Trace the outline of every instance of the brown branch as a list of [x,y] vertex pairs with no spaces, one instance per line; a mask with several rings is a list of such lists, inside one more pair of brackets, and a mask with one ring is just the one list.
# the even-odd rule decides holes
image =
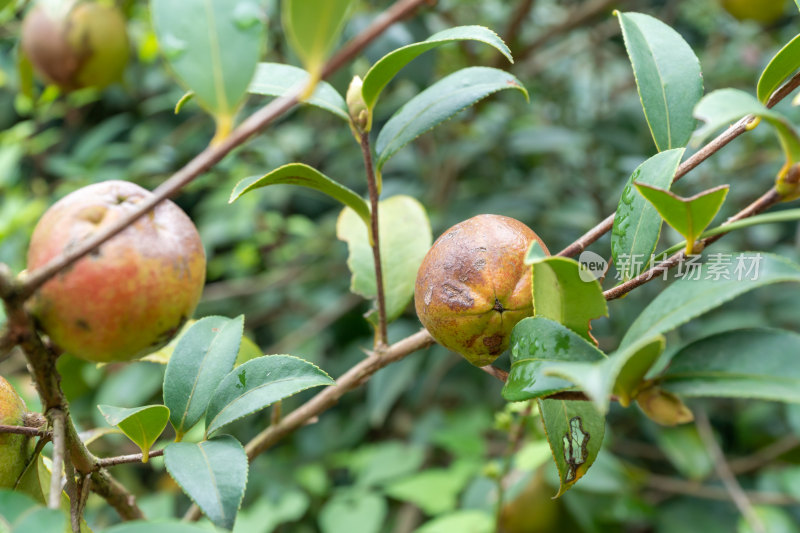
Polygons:
[[[142,453],[133,454],[104,458],[98,458],[95,463],[97,468],[105,468],[122,464],[137,463],[142,463],[143,455]],[[149,458],[158,457],[163,456],[164,451],[162,449],[149,452]]]
[[0,425],[0,433],[9,433],[25,435],[32,437],[43,437],[50,438],[51,436],[50,432],[42,428],[39,428],[24,426],[4,425]]
[[[34,291],[59,272],[68,267],[113,237],[150,211],[162,201],[173,196],[186,185],[215,165],[234,149],[241,145],[296,105],[299,97],[307,88],[303,86],[290,91],[282,97],[276,98],[246,119],[221,142],[205,149],[153,191],[153,195],[138,204],[137,209],[58,256],[39,268],[29,273],[11,292],[14,298],[24,300],[31,296]],[[340,50],[328,63],[323,70],[322,77],[327,77],[361,52],[363,48],[393,23],[407,16],[427,0],[399,0],[375,20],[372,24]]]
[[609,10],[619,0],[597,0],[587,4],[582,4],[570,12],[561,23],[551,27],[538,37],[529,43],[517,53],[517,62],[521,62],[553,38],[582,26],[590,22],[596,17]]
[[373,259],[376,282],[378,321],[376,329],[376,336],[375,349],[381,349],[386,345],[388,336],[387,331],[387,322],[385,292],[380,246],[379,213],[379,195],[373,163],[369,138],[369,132],[360,132],[360,143],[366,171],[371,211],[370,215]]
[[[687,174],[711,156],[747,130],[747,126],[753,119],[752,115],[747,115],[731,126],[691,156],[679,166],[673,178],[673,183]],[[613,228],[614,214],[611,214],[598,224],[556,255],[564,257],[572,257],[576,256]],[[797,73],[772,95],[766,105],[770,108],[774,106],[800,85],[800,73]]]
[[[655,474],[649,474],[646,483],[648,488],[658,491],[705,499],[720,501],[730,501],[730,494],[722,487],[704,485],[696,482]],[[770,493],[750,491],[743,491],[751,503],[762,505],[796,506],[800,501],[790,496],[780,493]]]
[[779,457],[791,451],[800,446],[800,437],[791,433],[757,451],[751,455],[734,459],[728,461],[731,471],[736,475],[756,470],[770,463]]
[[53,429],[52,432],[53,445],[51,478],[48,505],[50,509],[60,509],[62,489],[62,480],[64,469],[64,461],[66,453],[65,421],[65,417],[63,412],[57,409],[52,409],[49,412]]
[[765,526],[754,510],[751,502],[731,470],[718,443],[715,438],[709,420],[703,411],[699,410],[695,414],[696,425],[700,437],[713,460],[716,473],[731,498],[753,531],[757,533],[766,533]]
[[[344,394],[361,386],[377,371],[415,352],[430,346],[436,342],[426,330],[422,330],[388,347],[382,352],[372,354],[351,368],[337,380],[336,384],[324,389],[302,405],[282,418],[279,423],[271,425],[246,444],[245,450],[250,461],[328,409],[334,406]],[[194,504],[183,517],[188,520],[197,520],[201,515],[199,508]]]
[[481,370],[494,377],[500,381],[505,383],[508,378],[509,373],[505,371],[492,365],[487,365],[480,368]]
[[123,520],[141,520],[145,518],[143,513],[136,503],[134,495],[129,492],[126,488],[112,477],[105,469],[102,469],[91,473],[91,490],[105,499],[117,512]]
[[[685,251],[680,251],[635,277],[604,292],[605,300],[611,300],[621,297],[636,288],[656,278],[665,272],[681,263],[686,257]],[[781,201],[781,197],[773,187],[758,199],[722,224],[724,226],[736,221],[753,216],[762,212]],[[722,233],[698,241],[693,249],[702,251],[706,247],[728,233]]]

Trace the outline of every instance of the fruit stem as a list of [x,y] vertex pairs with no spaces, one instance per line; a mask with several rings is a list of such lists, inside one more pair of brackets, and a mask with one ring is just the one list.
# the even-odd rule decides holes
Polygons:
[[378,323],[376,329],[375,349],[379,349],[387,346],[387,325],[385,299],[382,266],[380,249],[378,192],[372,157],[368,131],[360,134],[360,144],[365,164],[371,209],[371,221],[372,247],[376,281],[378,316]]

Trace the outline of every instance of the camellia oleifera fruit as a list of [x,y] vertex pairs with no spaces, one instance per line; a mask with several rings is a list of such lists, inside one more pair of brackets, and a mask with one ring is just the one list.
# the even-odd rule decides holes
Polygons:
[[787,2],[784,0],[722,0],[723,7],[732,15],[739,20],[753,20],[762,24],[766,25],[774,23],[783,15]]
[[[18,478],[22,473],[29,459],[28,436],[9,433],[0,433],[0,489],[13,489]],[[23,424],[23,418],[27,410],[24,402],[9,383],[0,375],[0,424],[18,426]]]
[[422,262],[416,281],[415,294],[416,311],[422,323],[439,343],[449,349],[459,353],[475,366],[484,366],[493,362],[508,346],[511,330],[521,319],[532,315],[531,268],[524,264],[524,258],[531,243],[536,240],[546,252],[546,246],[533,231],[522,223],[509,217],[494,215],[479,215],[453,226],[437,239]]
[[[56,345],[73,355],[95,362],[125,361],[141,357],[166,344],[192,314],[199,300],[205,280],[205,254],[198,232],[189,217],[173,202],[163,201],[152,211],[42,286],[33,297],[31,309],[41,327]],[[41,267],[53,258],[137,209],[137,204],[151,197],[150,192],[130,182],[106,181],[79,189],[58,201],[44,214],[35,227],[28,253],[28,271]]]
[[68,0],[57,2],[40,0],[26,15],[22,28],[21,46],[39,76],[67,91],[87,87],[103,88],[121,78],[129,57],[129,43],[126,31],[126,22],[119,10],[112,5],[91,2]]

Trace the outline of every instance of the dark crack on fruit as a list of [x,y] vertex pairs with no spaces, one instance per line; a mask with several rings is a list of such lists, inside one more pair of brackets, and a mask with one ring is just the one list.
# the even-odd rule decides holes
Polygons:
[[502,314],[505,310],[498,298],[495,298],[495,303],[493,309],[494,310]]
[[470,309],[474,305],[474,300],[467,292],[464,288],[456,287],[450,284],[444,284],[440,287],[444,296],[444,300],[447,306],[454,310]]
[[87,321],[83,319],[77,319],[75,323],[78,328],[81,329],[85,331],[90,331],[91,327]]

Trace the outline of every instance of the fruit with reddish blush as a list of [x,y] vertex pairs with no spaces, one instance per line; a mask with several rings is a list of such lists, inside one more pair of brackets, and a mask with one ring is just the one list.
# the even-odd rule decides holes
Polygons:
[[[95,250],[55,276],[37,291],[32,301],[31,310],[43,330],[57,346],[77,357],[96,362],[125,361],[141,357],[165,345],[192,314],[199,300],[205,280],[206,259],[199,234],[189,217],[174,203],[164,200],[151,211]],[[137,209],[138,204],[152,197],[152,193],[130,182],[106,181],[79,189],[58,201],[44,214],[35,227],[28,253],[28,271],[36,269]]]
[[453,226],[437,239],[424,259],[418,272],[415,290],[415,307],[420,320],[438,343],[462,355],[475,366],[484,366],[491,363],[508,348],[510,333],[516,323],[532,314],[531,267],[524,264],[524,258],[531,243],[537,240],[546,252],[546,246],[531,229],[515,219],[497,215],[479,215]]
[[95,2],[65,0],[57,2],[38,2],[27,14],[22,25],[21,47],[38,75],[47,82],[56,84],[65,91],[89,87],[103,88],[121,79],[129,57],[129,43],[126,31],[126,22],[120,11],[114,6]]

